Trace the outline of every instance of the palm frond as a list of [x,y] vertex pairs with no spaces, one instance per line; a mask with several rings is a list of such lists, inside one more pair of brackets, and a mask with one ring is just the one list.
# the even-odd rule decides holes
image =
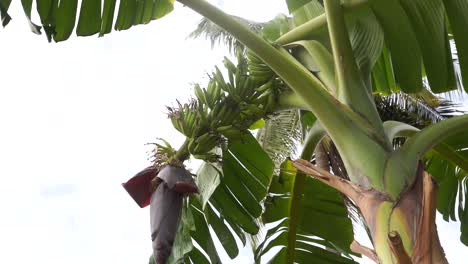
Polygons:
[[463,113],[459,105],[448,100],[436,97],[432,95],[432,97],[425,96],[424,94],[418,95],[410,95],[402,93],[397,93],[382,97],[375,97],[376,105],[382,120],[382,121],[395,120],[409,124],[419,128],[422,128],[446,118],[449,118]]
[[[191,38],[198,38],[203,37],[206,39],[210,40],[212,49],[216,45],[223,45],[227,47],[230,52],[234,54],[237,49],[245,50],[245,46],[231,35],[231,34],[214,23],[207,18],[203,18],[199,23],[197,27],[188,37]],[[263,28],[265,24],[249,20],[240,17],[232,16],[237,20],[246,26],[253,31],[259,33]]]

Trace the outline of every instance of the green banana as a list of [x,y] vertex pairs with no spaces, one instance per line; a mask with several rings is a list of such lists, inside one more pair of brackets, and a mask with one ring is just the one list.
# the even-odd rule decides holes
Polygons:
[[216,131],[223,135],[224,136],[229,139],[239,139],[242,137],[243,133],[242,131],[237,128],[236,128],[231,125],[227,125],[229,126],[223,126],[216,129]]
[[197,145],[197,143],[196,143],[194,138],[190,138],[189,141],[187,148],[189,152],[189,153],[194,154],[195,152],[195,148]]
[[208,132],[199,137],[195,140],[197,144],[196,145],[194,149],[194,153],[197,154],[201,154],[209,152],[212,149],[217,145],[218,141],[217,136]]
[[180,130],[182,130],[180,126],[180,124],[177,119],[179,119],[175,116],[174,116],[170,118],[174,128],[181,132],[183,132]]
[[196,84],[194,87],[194,91],[196,96],[200,101],[201,102],[208,105],[207,99],[204,92],[200,87],[199,84]]
[[225,56],[223,61],[225,66],[228,70],[229,71],[233,73],[235,73],[237,71],[237,67],[226,57]]
[[263,92],[269,89],[273,86],[273,81],[271,80],[267,82],[262,85],[255,90],[258,90],[256,91]]

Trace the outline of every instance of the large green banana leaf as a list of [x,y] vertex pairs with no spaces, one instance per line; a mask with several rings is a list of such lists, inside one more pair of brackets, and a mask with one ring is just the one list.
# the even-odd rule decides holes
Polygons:
[[[258,233],[259,227],[256,219],[260,217],[262,212],[261,205],[267,194],[274,168],[273,162],[251,134],[246,134],[241,141],[229,143],[227,149],[223,151],[223,164],[204,163],[197,173],[196,181],[200,191],[200,195],[191,197],[186,202],[183,218],[174,243],[171,263],[186,259],[190,259],[194,263],[222,263],[209,229],[212,229],[230,258],[235,258],[240,251],[236,241],[237,237],[245,246],[246,242],[246,233],[254,235]],[[192,238],[210,259],[209,262],[199,248],[192,245]]]
[[[255,251],[255,257],[256,263],[260,263],[261,258],[276,246],[280,249],[268,263],[288,263],[288,254],[293,254],[293,263],[355,263],[353,259],[349,257],[349,246],[353,240],[353,231],[352,224],[342,197],[337,191],[325,185],[310,177],[306,178],[300,198],[296,200],[293,195],[297,171],[292,165],[292,161],[288,159],[282,164],[279,175],[275,176],[270,187],[268,198],[265,202],[265,212],[263,216],[263,221],[267,226],[271,226],[268,230],[265,238]],[[299,218],[291,218],[295,211],[299,211]],[[292,249],[287,247],[291,246],[288,239],[293,239]],[[291,230],[291,220],[296,222],[292,224],[296,230]]]
[[[422,77],[427,77],[432,91],[438,93],[456,89],[457,85],[453,67],[449,37],[449,29],[452,30],[460,62],[461,72],[465,89],[468,89],[467,83],[468,75],[468,38],[466,32],[468,25],[468,1],[462,0],[370,0],[358,7],[350,7],[355,1],[348,1],[343,1],[348,19],[360,19],[359,26],[368,28],[374,25],[380,25],[380,31],[384,34],[386,49],[383,49],[378,63],[373,69],[374,89],[380,92],[387,93],[391,91],[400,90],[409,93],[419,92],[423,89]],[[309,4],[320,2],[316,0],[287,0],[288,6],[292,15]],[[375,39],[370,34],[368,40],[371,44]],[[369,10],[376,19],[369,20]],[[347,28],[351,32],[357,29]]]
[[[49,40],[53,40],[57,42],[67,40],[75,29],[77,36],[89,36],[97,33],[102,36],[111,32],[113,27],[116,30],[126,30],[135,25],[146,24],[153,20],[160,18],[172,11],[173,9],[174,0],[82,0],[80,6],[78,6],[78,0],[69,0],[65,1],[53,0],[22,0],[21,3],[34,33],[40,34],[40,27],[31,21],[31,15],[33,4],[38,7],[36,11],[40,18],[40,23],[46,34]],[[0,12],[3,26],[6,26],[11,19],[7,12],[12,0],[0,0]]]

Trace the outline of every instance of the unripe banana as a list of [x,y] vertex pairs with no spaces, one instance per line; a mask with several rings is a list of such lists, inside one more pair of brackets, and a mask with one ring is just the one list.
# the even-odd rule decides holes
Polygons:
[[271,80],[269,81],[257,88],[257,91],[262,92],[263,92],[269,89],[273,86],[273,81]]
[[236,74],[237,68],[227,57],[226,58],[225,56],[223,61],[225,66],[228,70],[230,72],[234,74],[235,72]]
[[196,143],[194,138],[190,138],[189,141],[187,148],[189,152],[189,153],[193,154],[196,152],[194,151],[196,146],[197,146],[197,143]]
[[197,145],[202,144],[206,144],[212,136],[208,131],[207,133],[205,133],[197,138],[196,138],[195,142],[196,140]]
[[218,132],[224,136],[229,139],[238,139],[242,136],[243,132],[236,128],[231,125],[227,125],[229,126],[224,126],[217,128],[217,132]]
[[201,154],[209,152],[212,149],[217,145],[217,139],[215,135],[208,133],[206,133],[195,140],[197,144],[194,150],[194,153],[197,154]]
[[216,71],[213,77],[214,77],[216,81],[218,86],[223,90],[229,92],[227,89],[226,84],[226,83],[222,74],[218,67],[215,67]]
[[196,96],[200,101],[201,102],[208,105],[207,99],[205,95],[205,92],[202,90],[198,84],[196,84],[194,88],[194,91]]
[[178,121],[177,123],[177,119],[179,119],[175,116],[172,116],[170,119],[173,125],[173,127],[179,131],[181,131],[181,127],[180,126]]

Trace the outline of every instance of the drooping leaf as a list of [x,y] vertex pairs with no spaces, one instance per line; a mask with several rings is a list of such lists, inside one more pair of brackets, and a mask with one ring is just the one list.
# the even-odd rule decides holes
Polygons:
[[209,264],[210,264],[210,262],[206,257],[198,248],[194,247],[190,253],[189,257],[192,262],[192,263]]
[[50,22],[49,16],[50,16],[52,10],[54,5],[56,4],[56,0],[36,0],[37,10],[42,23],[45,24]]
[[30,27],[32,32],[36,34],[41,34],[41,27],[32,22],[31,18],[32,6],[32,0],[21,0],[24,12],[27,17],[29,21]]
[[463,84],[466,92],[468,92],[468,34],[466,34],[466,30],[468,27],[468,2],[464,0],[443,0],[448,19],[452,30],[456,45],[458,53],[459,62],[460,62],[461,73],[463,80]]
[[372,71],[372,76],[374,85],[373,87],[376,91],[382,95],[389,95],[393,92],[397,92],[400,90],[396,83],[394,75],[393,67],[391,63],[389,54],[388,50],[384,45],[382,52],[375,65]]
[[157,19],[162,17],[169,13],[174,9],[173,5],[175,0],[155,0],[153,8],[153,12],[152,19]]
[[58,1],[56,0],[37,0],[36,3],[39,16],[47,38],[49,42],[51,42],[55,33],[55,15],[58,8]]
[[224,222],[223,219],[218,217],[211,207],[212,206],[207,206],[205,211],[206,211],[207,218],[209,223],[212,227],[217,236],[227,253],[231,259],[235,258],[239,252],[235,239],[233,235],[227,226]]
[[[371,72],[378,59],[382,52],[384,43],[384,35],[383,30],[374,14],[369,7],[359,8],[359,9],[348,16],[347,23],[349,30],[349,35],[351,44],[356,62],[361,72],[362,77],[367,86],[371,85]],[[367,88],[371,91],[371,87]]]
[[425,69],[432,91],[438,93],[456,89],[453,66],[451,58],[450,48],[447,36],[445,21],[445,14],[443,4],[443,0],[406,0],[400,2],[407,14],[416,35],[421,51]]
[[221,261],[216,248],[212,239],[203,211],[199,202],[195,199],[191,199],[190,202],[195,225],[195,230],[191,232],[191,236],[209,257],[212,263],[221,263]]
[[150,22],[152,18],[152,13],[154,4],[154,0],[144,0],[144,4],[142,14],[141,13],[141,18],[139,21],[140,24],[146,24]]
[[212,201],[215,208],[219,210],[221,215],[232,222],[236,223],[246,232],[250,234],[255,234],[259,231],[259,227],[254,220],[254,219],[239,202],[236,201],[235,197],[232,193],[226,186],[221,186],[213,193],[212,197],[214,200]]
[[101,30],[101,0],[83,0],[81,5],[79,19],[77,27],[77,32],[76,30],[78,36],[86,36],[93,35]]
[[133,24],[136,14],[137,0],[121,0],[119,5],[119,9],[117,17],[115,27],[114,25],[115,30],[125,30],[130,28]]
[[408,93],[418,92],[422,89],[421,70],[421,52],[415,34],[408,17],[398,0],[380,0],[378,1],[372,1],[370,5],[385,33],[385,41],[390,51],[392,63],[396,81],[402,90]]
[[[243,165],[246,171],[250,172],[250,174],[256,178],[263,186],[267,187],[269,184],[272,176],[273,170],[273,164],[271,160],[252,135],[244,137],[242,142],[229,143],[228,148],[229,152],[234,156],[239,163]],[[256,155],[251,155],[251,153],[256,153]],[[267,193],[265,190],[264,197]]]
[[[58,42],[68,39],[72,30],[76,27],[76,34],[79,36],[88,36],[93,35],[99,32],[99,36],[103,36],[111,32],[113,27],[116,30],[125,30],[135,25],[146,24],[153,20],[161,18],[173,10],[174,0],[123,0],[119,1],[119,8],[116,15],[116,0],[82,0],[80,7],[77,0],[64,1],[54,0],[36,0],[37,12],[38,13],[43,27],[49,40],[53,39]],[[40,34],[40,26],[35,24],[31,20],[31,16],[32,0],[21,0],[23,8],[31,26],[31,30],[35,33]],[[7,12],[11,0],[0,0],[0,13],[4,24],[8,23],[10,18]],[[78,22],[75,14],[79,14]],[[114,17],[117,18],[114,24]]]
[[101,37],[111,32],[114,17],[114,13],[116,4],[116,0],[104,0],[104,6],[102,15],[102,19],[101,28],[99,36]]
[[[232,191],[234,193],[239,194],[235,196],[237,199],[253,217],[259,217],[262,211],[260,204],[260,200],[262,199],[262,192],[255,192],[261,189],[255,189],[257,183],[253,182],[249,185],[248,181],[251,177],[247,172],[241,169],[234,159],[227,153],[224,155],[222,183],[226,184]],[[242,182],[246,182],[245,184]]]
[[10,22],[11,18],[8,13],[8,10],[11,3],[11,0],[0,0],[0,16],[3,28],[4,27]]
[[74,28],[75,24],[77,6],[78,0],[70,0],[68,1],[60,1],[60,4],[57,9],[55,13],[55,20],[56,24],[55,29],[55,34],[53,35],[55,42],[63,41],[69,38]]

